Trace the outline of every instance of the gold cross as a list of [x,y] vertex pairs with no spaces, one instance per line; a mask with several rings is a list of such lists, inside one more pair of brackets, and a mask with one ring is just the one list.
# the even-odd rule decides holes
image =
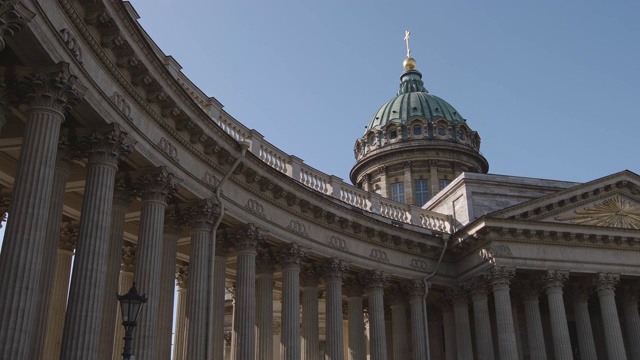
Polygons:
[[409,44],[410,31],[406,30],[408,31],[405,31],[405,35],[404,40],[406,42],[407,50],[407,58],[411,58],[410,57],[411,50]]

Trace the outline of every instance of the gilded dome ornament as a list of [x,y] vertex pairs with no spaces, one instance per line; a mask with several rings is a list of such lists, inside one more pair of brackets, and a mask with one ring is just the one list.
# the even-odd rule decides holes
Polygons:
[[603,202],[581,210],[575,210],[573,215],[558,216],[554,218],[559,221],[569,221],[574,224],[621,228],[636,229],[640,229],[640,208],[627,200],[617,196],[612,198],[608,199]]

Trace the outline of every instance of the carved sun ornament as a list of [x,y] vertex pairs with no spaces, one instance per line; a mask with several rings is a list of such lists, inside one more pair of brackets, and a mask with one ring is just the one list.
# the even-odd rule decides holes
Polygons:
[[575,215],[556,216],[555,219],[561,221],[569,221],[574,224],[593,225],[597,226],[623,228],[636,229],[640,229],[640,207],[622,198],[618,196],[608,199],[603,202],[584,209],[574,211]]

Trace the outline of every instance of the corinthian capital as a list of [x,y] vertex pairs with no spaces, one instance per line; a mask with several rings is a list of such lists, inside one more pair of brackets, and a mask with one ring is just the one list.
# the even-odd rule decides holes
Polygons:
[[18,79],[18,89],[21,94],[30,100],[28,103],[31,108],[43,108],[63,113],[69,108],[75,105],[84,95],[86,88],[77,82],[77,78],[69,73],[69,63],[61,62],[55,65],[45,66],[35,68],[17,67],[16,72]]
[[545,274],[542,279],[543,284],[545,289],[548,291],[551,289],[561,289],[566,281],[569,277],[569,271],[563,270],[547,270]]
[[176,268],[176,284],[182,289],[186,289],[188,286],[189,269],[189,265],[178,265]]
[[174,194],[177,190],[178,185],[182,180],[175,177],[175,175],[167,171],[166,167],[162,166],[156,168],[143,171],[138,176],[135,182],[134,186],[137,196],[139,196],[143,202],[146,201],[150,201],[159,202],[165,205],[169,197]]
[[256,252],[258,245],[263,243],[265,239],[265,234],[263,229],[257,227],[253,224],[249,223],[238,227],[235,229],[230,237],[230,239],[237,252]]
[[169,234],[178,235],[181,233],[181,228],[183,224],[183,218],[181,210],[177,204],[169,204],[165,209],[164,232],[165,234]]
[[2,0],[0,3],[0,52],[6,47],[5,38],[12,36],[16,33],[21,31],[26,25],[35,15],[34,13],[22,6],[18,0]]
[[113,123],[92,131],[83,130],[79,131],[79,137],[80,147],[88,156],[90,163],[104,163],[113,166],[117,166],[119,159],[130,155],[136,142],[130,138],[127,133],[122,130],[118,124]]
[[276,257],[280,264],[283,269],[299,268],[300,262],[308,257],[307,251],[298,244],[292,243],[293,244],[288,244],[281,247],[276,251]]
[[214,220],[219,214],[219,207],[210,199],[201,199],[190,204],[182,210],[184,221],[191,227],[191,231],[206,231],[211,230]]
[[620,274],[610,273],[599,273],[593,278],[593,283],[599,295],[606,292],[612,294],[616,286],[620,280]]
[[370,292],[378,290],[379,291],[383,291],[386,284],[389,280],[389,276],[385,272],[375,269],[362,274],[362,280],[366,287],[366,291]]
[[321,266],[324,278],[326,282],[341,282],[342,280],[343,274],[349,270],[349,266],[343,261],[336,258],[332,258],[325,261]]
[[127,208],[133,198],[133,192],[132,181],[127,173],[117,174],[115,181],[114,190],[114,197],[113,206],[118,207]]

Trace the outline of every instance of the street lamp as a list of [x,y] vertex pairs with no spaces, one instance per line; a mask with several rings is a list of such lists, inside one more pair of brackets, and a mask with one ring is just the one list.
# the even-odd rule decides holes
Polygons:
[[146,303],[147,299],[145,295],[139,295],[135,286],[135,282],[134,282],[128,293],[124,295],[118,295],[117,297],[121,307],[122,320],[122,324],[125,328],[125,337],[123,338],[125,341],[123,355],[123,360],[129,360],[133,359],[132,354],[132,342],[133,338],[132,334],[133,330],[137,324],[138,317],[143,304]]

